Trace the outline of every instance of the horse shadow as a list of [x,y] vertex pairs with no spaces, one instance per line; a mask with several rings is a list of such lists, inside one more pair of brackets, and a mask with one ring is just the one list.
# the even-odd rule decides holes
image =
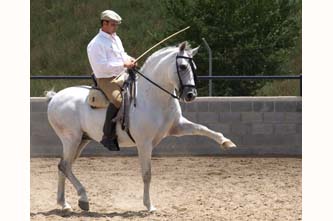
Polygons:
[[152,213],[148,213],[150,212],[144,210],[140,211],[135,211],[115,212],[108,213],[92,212],[88,211],[74,212],[76,211],[69,212],[65,212],[60,209],[54,209],[52,210],[43,212],[31,213],[30,214],[31,218],[33,216],[41,215],[46,216],[54,215],[64,217],[73,217],[84,218],[82,217],[89,218],[87,217],[94,218],[107,218],[107,217],[111,218],[119,216],[119,217],[126,218],[143,218],[148,216]]

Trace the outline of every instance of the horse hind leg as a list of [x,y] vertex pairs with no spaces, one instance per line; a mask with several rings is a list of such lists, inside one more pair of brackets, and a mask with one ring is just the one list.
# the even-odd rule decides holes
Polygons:
[[85,210],[89,210],[89,203],[87,195],[85,189],[78,179],[75,176],[72,171],[72,166],[74,162],[84,147],[88,142],[86,141],[82,141],[82,137],[75,139],[71,139],[71,141],[65,140],[63,142],[63,157],[60,161],[58,166],[59,172],[58,190],[57,199],[58,204],[61,205],[64,211],[70,211],[72,210],[69,204],[65,200],[65,192],[64,194],[65,186],[65,177],[69,179],[69,180],[73,185],[77,191],[78,195],[80,196],[79,201],[79,205],[81,209]]
[[[63,172],[59,169],[58,172],[58,185],[57,200],[57,204],[61,206],[63,211],[66,212],[70,212],[72,211],[72,207],[65,201],[65,180],[66,178]],[[60,163],[59,163],[58,167],[59,167]]]

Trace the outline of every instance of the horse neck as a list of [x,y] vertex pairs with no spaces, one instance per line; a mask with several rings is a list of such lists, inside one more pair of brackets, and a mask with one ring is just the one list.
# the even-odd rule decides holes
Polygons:
[[[170,105],[174,105],[177,101],[168,94],[157,87],[147,80],[142,77],[138,78],[138,97],[142,97],[147,103],[151,103],[154,105],[158,105],[161,107],[165,107]],[[151,61],[147,64],[145,64],[141,70],[141,73],[160,86],[171,93],[175,92],[174,91],[174,87],[168,78],[167,73],[167,67],[166,63],[167,63],[166,59],[161,62],[158,57],[154,60],[158,62]],[[169,59],[172,57],[168,58]]]

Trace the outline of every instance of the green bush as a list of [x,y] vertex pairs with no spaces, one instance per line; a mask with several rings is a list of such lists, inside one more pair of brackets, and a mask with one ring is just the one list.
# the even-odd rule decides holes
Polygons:
[[286,80],[280,81],[282,80],[278,80],[271,82],[267,82],[264,86],[256,91],[256,95],[259,96],[298,96],[300,95],[300,91],[299,80]]
[[[191,29],[185,33],[187,39],[190,39],[195,45],[201,44],[203,36],[206,39],[212,49],[214,58],[213,65],[213,75],[270,75],[295,74],[290,64],[290,60],[296,60],[294,56],[301,56],[300,50],[301,26],[301,2],[297,0],[273,0],[251,1],[235,0],[231,1],[225,0],[165,0],[164,3],[168,10],[170,16],[169,23],[174,25],[171,30],[177,30],[181,27],[190,25]],[[266,81],[248,80],[246,81],[215,81],[213,86],[215,95],[255,95],[256,91],[264,85]],[[199,64],[200,73],[207,74],[208,66],[206,49],[203,47],[201,52],[196,59]]]

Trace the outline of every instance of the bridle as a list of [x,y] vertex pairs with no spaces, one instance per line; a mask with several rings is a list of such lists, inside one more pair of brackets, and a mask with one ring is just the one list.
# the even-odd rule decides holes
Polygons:
[[[180,97],[181,97],[185,88],[196,88],[197,79],[196,70],[193,60],[193,58],[179,55],[177,55],[176,58],[176,67],[179,80],[180,85],[179,96]],[[193,85],[189,84],[183,84],[181,76],[181,70],[179,70],[180,68],[178,64],[178,59],[187,59],[189,60],[188,64],[189,62],[193,75],[194,79],[194,83]],[[185,70],[189,71],[188,69]]]
[[[197,76],[195,70],[196,70],[195,67],[193,60],[193,58],[179,55],[177,55],[176,58],[176,67],[177,73],[179,80],[180,86],[179,91],[179,95],[175,95],[162,87],[147,77],[134,67],[132,70],[144,78],[155,86],[157,87],[174,98],[180,100],[180,96],[181,97],[183,92],[186,87],[192,88],[196,88]],[[182,81],[181,74],[182,70],[180,70],[178,63],[178,59],[188,59],[193,75],[194,79],[194,83],[193,85],[189,84],[184,84]]]

